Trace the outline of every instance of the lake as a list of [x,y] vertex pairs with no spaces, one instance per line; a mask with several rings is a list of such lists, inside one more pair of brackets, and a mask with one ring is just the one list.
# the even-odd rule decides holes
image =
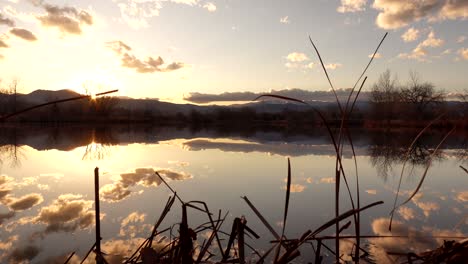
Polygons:
[[[287,158],[290,157],[292,181],[288,215],[285,234],[287,238],[298,238],[308,229],[313,230],[335,217],[335,151],[328,134],[322,129],[306,134],[293,133],[286,130],[232,131],[227,128],[209,129],[137,126],[66,126],[56,127],[3,125],[0,134],[0,226],[1,230],[0,257],[2,263],[63,263],[71,253],[76,252],[69,263],[79,263],[95,242],[94,205],[94,168],[99,167],[102,247],[110,263],[117,263],[130,254],[149,236],[172,191],[153,173],[157,170],[183,201],[205,201],[214,216],[228,214],[221,230],[230,233],[234,218],[244,216],[248,226],[259,235],[260,239],[249,238],[245,241],[260,252],[269,249],[273,236],[241,197],[246,196],[281,235],[287,179]],[[389,218],[397,191],[402,167],[408,147],[419,131],[373,131],[357,130],[351,132],[357,163],[361,207],[379,200],[385,203],[361,212],[361,235],[396,235],[408,238],[362,239],[361,247],[370,254],[369,258],[381,263],[392,262],[398,257],[387,252],[419,252],[435,248],[450,237],[468,237],[468,175],[459,166],[468,167],[468,137],[464,131],[450,135],[439,151],[433,155],[432,164],[417,194],[407,203],[396,210],[392,227],[392,232],[388,231]],[[418,141],[410,153],[399,193],[398,204],[409,198],[418,185],[434,149],[445,133],[432,131]],[[356,173],[351,147],[345,147],[343,154],[343,164],[353,198],[356,203]],[[177,234],[182,213],[180,204],[177,200],[162,223],[161,228],[173,227],[173,233]],[[189,207],[189,227],[195,227],[208,221],[207,215]],[[340,213],[352,209],[347,190],[342,179],[340,195]],[[297,262],[314,261],[313,248],[308,244],[303,246]],[[349,260],[354,240],[343,240],[339,245],[343,260]],[[206,230],[197,234],[197,243],[201,244],[211,233]],[[334,260],[333,253],[322,248],[325,262]],[[336,230],[332,226],[320,235],[333,235]],[[353,224],[341,234],[355,234]],[[325,243],[334,251],[334,239]],[[168,239],[161,235],[157,237],[162,242]],[[249,249],[248,258],[256,258]],[[223,246],[229,237],[223,236]],[[342,221],[343,226],[352,217]],[[92,254],[88,259],[91,263],[94,258]]]

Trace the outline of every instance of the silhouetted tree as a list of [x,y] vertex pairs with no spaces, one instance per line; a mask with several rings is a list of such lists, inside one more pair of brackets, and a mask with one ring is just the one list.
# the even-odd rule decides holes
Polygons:
[[396,75],[392,76],[391,71],[387,69],[387,70],[380,75],[378,81],[372,86],[371,91],[371,96],[370,100],[372,113],[372,117],[375,119],[387,120],[388,121],[396,118],[396,114],[397,106],[400,101],[400,97],[399,93],[400,89],[398,83],[398,79]]
[[429,107],[434,106],[438,106],[442,104],[445,99],[444,92],[441,90],[436,90],[434,84],[427,82],[421,82],[418,72],[410,71],[410,79],[407,85],[401,88],[400,96],[402,101],[410,104],[415,107],[416,115],[419,116],[432,117],[431,113],[427,111]]

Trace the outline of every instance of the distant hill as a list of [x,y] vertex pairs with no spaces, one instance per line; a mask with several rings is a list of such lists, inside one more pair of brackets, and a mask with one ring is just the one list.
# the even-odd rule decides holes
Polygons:
[[[236,104],[228,106],[210,105],[178,104],[160,101],[157,99],[135,99],[127,97],[118,97],[118,108],[137,111],[146,111],[153,114],[179,114],[187,115],[194,111],[204,114],[223,108],[240,109],[238,108],[248,107],[259,113],[276,113],[285,110],[300,111],[310,109],[310,106],[320,109],[326,109],[337,105],[333,102],[325,102],[315,101],[307,102],[311,105],[305,105],[278,100],[268,100],[255,102],[251,102],[243,104]],[[66,89],[54,91],[38,89],[28,94],[17,94],[17,100],[29,105],[41,104],[52,101],[80,96],[81,94],[71,90]],[[368,107],[368,102],[364,101],[358,101],[356,106],[362,109]],[[4,100],[10,96],[1,93],[0,96]]]
[[73,97],[80,96],[80,94],[74,91],[66,89],[54,91],[48,90],[36,90],[28,94],[22,94],[18,95],[18,99],[29,103],[35,104],[39,104],[48,102],[56,100],[64,99]]

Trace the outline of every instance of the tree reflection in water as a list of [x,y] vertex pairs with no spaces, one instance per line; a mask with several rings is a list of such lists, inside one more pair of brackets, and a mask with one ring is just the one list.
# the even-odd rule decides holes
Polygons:
[[85,152],[81,160],[101,160],[107,157],[111,154],[111,146],[119,144],[119,142],[112,133],[112,130],[106,127],[98,128],[93,129],[90,139],[90,143],[86,144]]
[[13,129],[12,133],[8,133],[6,136],[0,137],[1,142],[0,143],[0,166],[3,166],[4,161],[8,161],[11,168],[17,168],[21,167],[21,161],[25,159],[26,157],[24,153],[23,146],[18,145],[18,136],[15,129]]
[[[429,165],[432,158],[432,162],[436,161],[440,162],[446,160],[445,151],[440,149],[433,153],[439,141],[443,138],[444,134],[436,135],[431,135],[419,138],[410,150],[409,147],[416,136],[405,134],[401,132],[397,133],[388,131],[384,131],[383,133],[373,134],[369,137],[370,141],[368,152],[371,164],[377,169],[378,174],[387,180],[388,176],[392,173],[395,166],[402,165],[405,161],[410,167],[410,176],[416,167],[423,168]],[[456,155],[462,159],[466,159],[468,154],[467,150],[465,150]]]

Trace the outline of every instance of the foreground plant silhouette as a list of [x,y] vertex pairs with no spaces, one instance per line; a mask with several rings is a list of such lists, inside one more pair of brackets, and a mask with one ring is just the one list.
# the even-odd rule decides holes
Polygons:
[[[157,171],[156,174],[164,184],[172,193],[147,239],[126,259],[125,263],[244,263],[249,262],[263,263],[269,259],[274,263],[288,263],[297,259],[304,244],[312,244],[315,256],[314,263],[320,263],[324,260],[322,252],[326,250],[332,254],[336,263],[343,261],[340,250],[340,240],[345,239],[353,241],[352,261],[358,263],[362,260],[368,260],[369,253],[361,246],[361,239],[407,237],[399,235],[373,235],[361,234],[361,212],[383,203],[382,201],[377,201],[361,207],[356,154],[347,124],[348,118],[352,113],[359,95],[367,79],[364,75],[372,62],[376,54],[387,35],[385,34],[373,54],[370,60],[354,85],[344,105],[339,100],[317,47],[309,37],[311,43],[320,61],[327,79],[335,96],[341,115],[341,120],[338,132],[334,133],[323,114],[319,110],[309,106],[319,116],[327,131],[335,151],[335,217],[316,228],[307,230],[298,238],[286,238],[286,230],[290,199],[292,176],[291,162],[288,157],[286,191],[281,234],[277,233],[269,222],[249,198],[245,196],[241,197],[269,231],[273,237],[270,248],[261,253],[247,242],[248,238],[261,238],[247,225],[248,219],[242,216],[235,217],[232,223],[230,233],[221,230],[229,211],[223,215],[220,209],[216,215],[212,213],[205,202],[199,201],[184,201]],[[342,163],[345,141],[348,141],[353,154],[356,179],[356,188],[354,197],[349,185],[348,178]],[[172,208],[176,200],[181,204],[182,215],[181,222],[165,229],[160,227],[162,222]],[[191,227],[189,219],[189,209],[204,213],[207,218],[207,222],[195,227]],[[342,186],[341,179],[343,179],[352,209],[344,212],[340,211],[340,190]],[[270,97],[308,105],[304,100],[272,94],[264,94],[254,100]],[[411,252],[405,255],[410,263],[414,259],[431,261],[435,256],[416,255]],[[454,250],[444,250],[444,254],[466,250],[467,243],[455,243]],[[203,231],[211,231],[210,235],[200,245],[196,245],[198,234]],[[430,166],[429,162],[418,186],[410,197],[403,204],[409,201],[419,190]],[[348,229],[353,223],[354,229],[354,235],[341,235],[343,231]],[[437,151],[455,127],[440,141],[433,153]],[[322,232],[334,227],[334,235],[322,235]],[[335,251],[326,244],[327,240],[335,240]],[[178,235],[174,236],[173,232],[174,226],[178,226]],[[246,249],[250,249],[254,257],[248,257]],[[438,236],[438,238],[453,239],[461,237],[444,237]],[[169,240],[160,236],[169,233]],[[420,133],[415,140],[426,131],[426,127]],[[348,217],[353,219],[341,225]],[[396,208],[396,198],[392,216]],[[408,151],[413,147],[414,143],[409,146]],[[104,252],[101,260],[105,262]]]

